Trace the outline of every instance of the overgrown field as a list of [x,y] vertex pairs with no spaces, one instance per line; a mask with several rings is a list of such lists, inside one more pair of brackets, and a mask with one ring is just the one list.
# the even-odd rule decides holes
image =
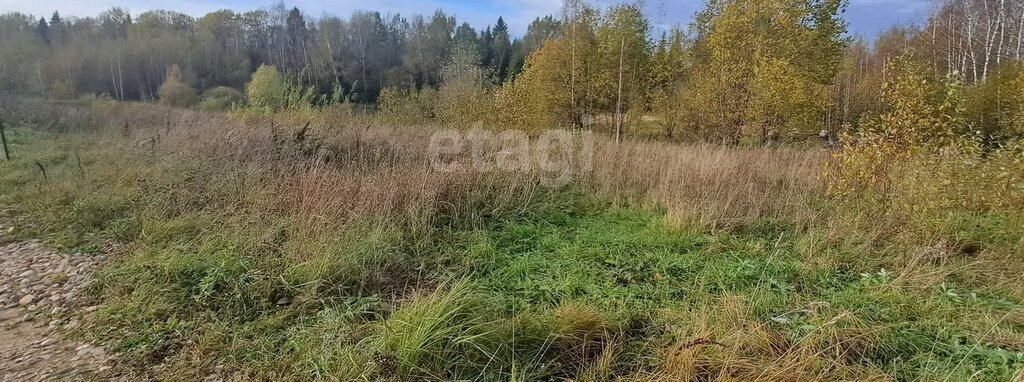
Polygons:
[[[108,344],[128,361],[128,371],[144,378],[199,380],[223,364],[238,380],[576,380],[580,381],[773,380],[1010,380],[1024,368],[1024,212],[992,184],[950,186],[941,182],[990,165],[922,167],[888,185],[900,191],[883,198],[829,197],[822,172],[829,155],[819,149],[768,149],[596,140],[592,167],[562,187],[544,187],[537,171],[436,172],[427,163],[427,145],[433,126],[392,127],[330,109],[307,115],[280,113],[271,117],[199,113],[148,105],[99,103],[90,105],[22,105],[16,125],[8,133],[14,160],[0,163],[0,205],[8,208],[17,230],[4,240],[41,237],[68,250],[96,252],[113,247],[116,255],[91,288],[102,305],[81,335]],[[951,200],[933,196],[956,188]]]

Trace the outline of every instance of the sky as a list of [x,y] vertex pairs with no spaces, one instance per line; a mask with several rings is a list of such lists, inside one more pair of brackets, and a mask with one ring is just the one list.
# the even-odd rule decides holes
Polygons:
[[[379,11],[383,13],[399,13],[405,16],[418,13],[429,14],[440,8],[456,16],[459,22],[467,21],[479,30],[494,23],[498,16],[503,16],[513,34],[522,35],[530,21],[539,16],[559,13],[561,1],[556,0],[359,0],[291,0],[285,2],[288,7],[296,6],[309,16],[328,14],[346,16],[355,10],[366,9]],[[15,12],[49,16],[55,10],[66,16],[93,16],[113,6],[125,8],[133,15],[155,9],[173,10],[197,16],[220,9],[243,11],[269,7],[277,1],[269,0],[265,3],[240,0],[51,0],[47,1],[19,0],[0,0],[0,13]],[[923,22],[933,4],[932,0],[849,0],[850,4],[844,16],[848,22],[850,34],[869,38],[897,23]],[[656,28],[666,29],[675,24],[686,25],[703,4],[704,0],[646,0],[644,4],[645,10]],[[599,6],[608,6],[618,2],[614,0],[595,0]]]

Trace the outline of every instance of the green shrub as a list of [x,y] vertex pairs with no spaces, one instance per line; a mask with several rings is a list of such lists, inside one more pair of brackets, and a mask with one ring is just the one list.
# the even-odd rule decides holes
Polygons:
[[53,99],[60,100],[66,100],[73,99],[77,93],[75,84],[73,82],[65,80],[58,80],[51,84],[50,89],[50,95]]
[[966,115],[968,120],[988,146],[993,146],[1024,137],[1024,108],[1020,107],[1024,99],[1024,65],[1017,63],[1012,63],[996,69],[986,81],[972,85],[966,89]]
[[226,86],[220,86],[208,90],[202,94],[202,100],[198,106],[202,111],[220,111],[229,110],[232,106],[244,103],[245,97],[240,91]]
[[177,65],[172,65],[167,72],[167,77],[165,81],[158,90],[158,94],[161,102],[176,107],[189,107],[196,103],[198,99],[196,91],[182,81],[182,73]]
[[290,80],[285,83],[284,103],[282,107],[290,109],[310,109],[318,103],[317,91],[315,87],[311,86],[306,86],[295,81]]
[[284,105],[286,92],[284,79],[276,67],[268,65],[262,65],[252,74],[252,79],[246,86],[246,96],[250,105],[275,110],[282,108]]
[[418,91],[403,90],[391,88],[386,88],[381,93],[379,100],[379,106],[378,117],[386,123],[400,124],[407,123],[418,123],[435,118],[434,107],[438,98],[437,91],[428,88]]
[[928,72],[926,66],[909,54],[888,61],[889,76],[883,88],[883,97],[888,109],[886,113],[864,122],[862,130],[851,136],[844,137],[842,150],[835,152],[826,170],[825,177],[828,181],[828,191],[833,195],[844,197],[867,192],[885,198],[897,191],[894,186],[902,170],[911,158],[921,155],[935,155],[942,152],[967,151],[973,143],[966,131],[968,124],[964,116],[962,86],[956,79],[936,80]]

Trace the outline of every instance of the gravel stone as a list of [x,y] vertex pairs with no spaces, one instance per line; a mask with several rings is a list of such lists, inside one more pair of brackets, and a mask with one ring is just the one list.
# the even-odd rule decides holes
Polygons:
[[69,255],[50,250],[36,241],[0,244],[0,381],[104,380],[125,381],[130,380],[113,375],[115,357],[110,356],[101,345],[81,343],[68,338],[65,331],[80,327],[79,318],[95,309],[93,303],[84,303],[82,290],[89,281],[89,276],[101,263],[104,257],[79,254]]
[[23,306],[27,306],[31,304],[35,301],[35,296],[30,294],[22,297],[19,301],[19,305]]

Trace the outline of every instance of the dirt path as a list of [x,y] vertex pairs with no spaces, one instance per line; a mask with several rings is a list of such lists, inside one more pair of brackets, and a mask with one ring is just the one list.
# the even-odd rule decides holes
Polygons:
[[[48,249],[38,242],[32,241],[0,245],[0,381],[105,380],[113,360],[103,348],[69,339],[67,333],[79,327],[79,316],[92,310],[96,307],[84,306],[81,291],[88,281],[90,274],[103,260],[103,256],[73,255],[63,254]],[[7,233],[9,228],[0,225],[0,233]]]

